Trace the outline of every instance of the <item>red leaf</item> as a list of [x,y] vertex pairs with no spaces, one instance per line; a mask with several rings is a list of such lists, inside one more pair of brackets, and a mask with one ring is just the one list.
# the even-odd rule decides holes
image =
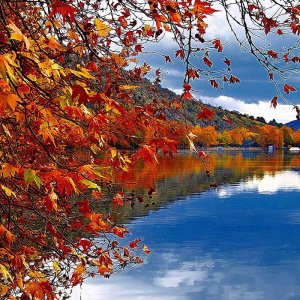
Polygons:
[[274,74],[273,73],[269,73],[268,75],[270,80],[273,80],[274,76]]
[[130,247],[134,249],[138,249],[138,243],[143,240],[139,238],[140,239],[136,239],[129,244],[129,248]]
[[209,67],[210,67],[214,64],[206,57],[204,57],[203,60],[205,64]]
[[254,4],[249,4],[248,7],[250,12],[251,12],[256,9],[259,9],[257,8],[259,7]]
[[207,154],[203,151],[199,151],[198,154],[199,157],[207,159],[208,157],[209,159],[209,155]]
[[296,90],[293,86],[286,84],[284,86],[284,91],[287,95],[288,94],[292,91],[296,91]]
[[277,104],[278,97],[276,96],[274,96],[271,101],[271,107],[272,107],[276,108],[278,103]]
[[218,52],[222,52],[223,51],[223,47],[220,40],[218,39],[217,39],[212,42],[214,46],[218,51]]
[[184,51],[182,50],[178,50],[176,51],[175,52],[175,56],[177,59],[178,55],[182,61],[184,58]]
[[240,82],[239,78],[235,77],[236,76],[231,75],[230,80],[229,78],[230,84],[239,83],[240,83]]
[[277,32],[278,35],[282,35],[283,33],[281,29],[278,29]]
[[291,60],[293,61],[291,62],[298,63],[300,62],[300,58],[297,56],[293,57]]
[[189,69],[188,69],[186,74],[190,80],[191,77],[191,79],[200,78],[200,77],[197,71],[191,68]]
[[85,90],[82,86],[76,84],[72,86],[72,100],[77,99],[78,101],[78,105],[85,104],[87,102],[88,102],[89,97]]
[[49,18],[58,13],[62,15],[63,19],[63,23],[65,23],[67,17],[69,17],[70,23],[73,23],[75,19],[75,14],[78,10],[70,5],[62,2],[63,1],[55,1],[53,5],[52,6],[52,10],[50,14],[49,13]]
[[229,68],[231,64],[231,61],[227,58],[225,58],[224,62]]
[[135,51],[138,52],[142,52],[142,47],[143,49],[142,45],[136,45],[135,47]]
[[171,59],[169,55],[165,55],[167,56],[164,56],[166,63],[172,63]]
[[195,117],[198,119],[200,119],[212,121],[212,120],[214,113],[214,112],[206,108],[202,108],[202,111]]
[[210,84],[215,88],[218,88],[219,84],[214,80],[210,80]]
[[134,156],[134,160],[137,161],[138,159],[142,159],[144,162],[149,163],[158,162],[156,156],[156,147],[152,145],[151,146],[147,145],[143,145],[135,154]]
[[191,89],[191,85],[187,83],[184,83],[183,86],[184,92],[189,92]]
[[274,51],[273,50],[269,50],[267,53],[268,55],[275,59],[278,58],[278,54]]

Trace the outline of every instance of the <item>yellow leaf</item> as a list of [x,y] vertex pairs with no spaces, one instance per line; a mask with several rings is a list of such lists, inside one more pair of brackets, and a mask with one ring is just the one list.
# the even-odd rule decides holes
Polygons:
[[7,129],[7,125],[6,127],[3,123],[2,125],[3,129],[6,134],[11,138],[12,138],[11,134],[8,128]]
[[69,69],[70,72],[76,76],[81,78],[92,79],[96,79],[95,77],[90,74],[90,70],[87,69],[83,67],[78,66],[78,67],[80,71],[72,70],[74,69]]
[[85,179],[80,181],[82,182],[80,183],[82,183],[88,187],[90,189],[98,189],[96,190],[101,191],[101,187],[95,183],[89,180]]
[[11,282],[13,282],[13,279],[11,275],[8,270],[4,265],[0,264],[0,272],[3,276],[5,280],[10,279]]
[[28,277],[29,276],[33,278],[41,279],[45,277],[46,277],[46,275],[38,271],[31,271],[28,273]]
[[10,197],[12,194],[16,199],[16,194],[11,190],[7,187],[1,184],[1,187],[7,196]]
[[76,195],[77,194],[79,193],[78,189],[77,189],[75,184],[72,178],[68,177],[67,177],[72,186]]
[[58,273],[62,270],[61,269],[58,262],[54,260],[52,263],[53,263],[53,269],[55,272],[57,277]]
[[122,90],[128,90],[135,89],[139,88],[139,86],[129,85],[124,85],[119,87],[121,91]]
[[100,19],[96,18],[95,21],[95,25],[98,32],[98,35],[101,37],[107,37],[110,31],[112,30],[111,27],[110,27],[102,22]]
[[116,157],[117,155],[117,150],[115,149],[111,149],[111,154],[112,158]]
[[31,46],[29,41],[28,39],[14,23],[10,23],[7,27],[12,30],[11,36],[10,38],[14,40],[20,41],[24,41],[25,45],[27,50],[29,50],[30,46]]

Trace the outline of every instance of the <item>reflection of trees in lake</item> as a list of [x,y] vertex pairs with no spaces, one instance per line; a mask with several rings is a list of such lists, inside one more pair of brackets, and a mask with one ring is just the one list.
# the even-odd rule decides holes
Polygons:
[[[152,210],[157,210],[171,202],[195,193],[200,193],[212,188],[210,185],[215,182],[219,186],[224,184],[238,182],[245,179],[254,177],[261,178],[267,172],[272,174],[278,171],[288,168],[300,167],[300,157],[284,155],[283,151],[271,156],[261,151],[237,151],[227,152],[225,151],[221,154],[214,152],[210,153],[210,171],[213,173],[213,177],[206,177],[205,168],[198,157],[194,156],[189,153],[183,153],[174,159],[165,158],[161,158],[158,164],[139,166],[127,178],[129,195],[134,189],[134,194],[142,196],[144,200],[143,202],[138,201],[135,197],[129,198],[114,216],[118,223],[124,223],[132,218],[146,215]],[[152,186],[156,185],[156,193],[149,197],[146,190],[140,187]],[[108,206],[106,209],[110,210]]]

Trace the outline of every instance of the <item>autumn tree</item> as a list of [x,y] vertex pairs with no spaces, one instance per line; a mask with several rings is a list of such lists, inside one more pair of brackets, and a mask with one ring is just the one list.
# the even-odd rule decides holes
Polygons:
[[[166,123],[166,109],[178,110],[191,150],[197,152],[186,119],[186,102],[193,99],[192,80],[203,78],[214,88],[228,84],[235,84],[240,82],[231,69],[230,58],[222,58],[224,66],[221,70],[213,71],[213,52],[221,53],[223,49],[222,41],[217,37],[209,40],[205,34],[208,26],[207,17],[217,15],[217,10],[223,10],[229,22],[235,22],[244,29],[249,50],[267,70],[269,77],[278,89],[279,95],[272,98],[272,105],[276,107],[278,98],[295,91],[295,87],[282,81],[287,74],[294,71],[299,59],[296,53],[298,45],[280,50],[258,46],[253,36],[254,32],[269,36],[273,34],[280,37],[289,34],[297,37],[300,31],[299,18],[299,5],[294,1],[271,1],[271,9],[266,9],[261,1],[233,1],[229,4],[224,1],[166,1],[162,0],[140,1],[125,0],[121,1],[6,0],[0,2],[0,131],[0,193],[0,238],[0,296],[7,299],[52,299],[96,273],[106,277],[129,264],[142,262],[142,258],[134,252],[139,247],[146,255],[150,251],[139,239],[120,244],[119,239],[126,237],[127,229],[114,221],[110,215],[97,210],[99,201],[112,201],[114,207],[122,205],[127,198],[125,183],[117,181],[115,174],[129,171],[137,160],[141,159],[150,163],[155,162],[159,151],[169,155],[176,152],[177,142],[168,136],[169,130],[159,131]],[[167,64],[175,59],[181,60],[185,67],[181,96],[171,101],[160,101],[151,98],[147,103],[140,101],[138,91],[144,78],[151,72],[151,65],[138,61],[138,54],[146,52],[147,42],[157,43],[167,35],[172,37],[178,48],[175,53],[161,54]],[[157,130],[155,138],[141,140],[141,128],[150,127],[155,123]],[[195,117],[202,119],[211,119],[212,113],[203,109]],[[161,70],[157,68],[151,88],[161,81]],[[209,137],[214,136],[210,144],[215,144],[215,131],[210,127],[211,134],[202,141],[207,144]],[[134,153],[122,151],[133,146],[138,150]],[[193,65],[193,59],[201,60],[201,65]],[[240,14],[239,18],[232,14],[232,9]],[[130,195],[133,202],[139,195]]]

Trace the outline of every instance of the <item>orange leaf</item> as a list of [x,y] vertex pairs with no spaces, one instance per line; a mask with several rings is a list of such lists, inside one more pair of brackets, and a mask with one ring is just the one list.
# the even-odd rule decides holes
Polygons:
[[129,232],[126,228],[118,226],[114,226],[116,227],[113,227],[112,232],[114,234],[120,237],[120,238],[124,238],[126,236],[123,236],[127,233],[129,233]]

